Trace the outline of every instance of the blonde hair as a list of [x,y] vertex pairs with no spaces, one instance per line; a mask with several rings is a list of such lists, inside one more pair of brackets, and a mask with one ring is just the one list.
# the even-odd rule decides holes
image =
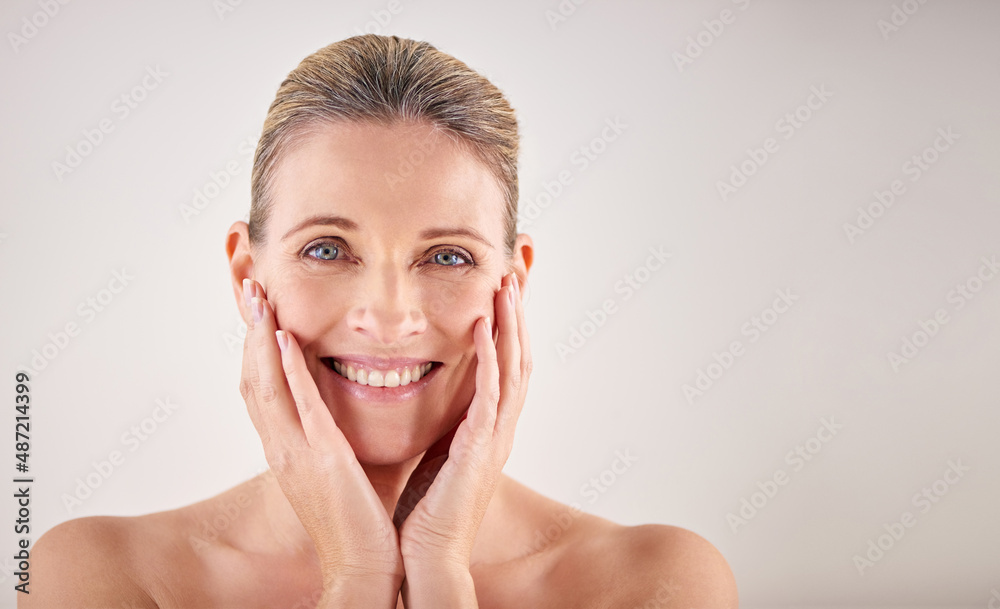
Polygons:
[[494,174],[504,198],[505,249],[508,258],[512,255],[516,232],[518,189],[517,162],[519,139],[515,114],[502,92],[487,79],[462,62],[427,43],[398,37],[367,34],[339,41],[321,49],[304,59],[281,84],[268,111],[256,151],[251,179],[250,244],[262,245],[273,197],[272,187],[277,164],[288,145],[318,123],[342,121],[390,125],[399,122],[425,121],[460,141]]

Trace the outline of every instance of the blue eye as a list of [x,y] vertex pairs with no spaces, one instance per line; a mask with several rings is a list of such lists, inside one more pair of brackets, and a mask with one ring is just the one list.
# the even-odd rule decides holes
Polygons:
[[325,242],[316,245],[310,248],[306,252],[306,254],[319,260],[335,260],[338,256],[340,252],[340,248],[336,244],[329,242]]
[[450,251],[442,251],[434,254],[432,258],[435,262],[443,266],[457,266],[470,263],[464,256],[456,252]]

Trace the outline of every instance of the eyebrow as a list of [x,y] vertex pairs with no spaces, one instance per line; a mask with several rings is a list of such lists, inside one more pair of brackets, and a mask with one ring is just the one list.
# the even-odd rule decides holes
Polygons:
[[490,248],[494,247],[490,242],[477,231],[471,228],[463,227],[441,227],[439,228],[430,228],[423,231],[419,236],[426,241],[443,237],[456,236],[462,236],[470,238],[477,241]]
[[308,227],[316,225],[324,225],[335,226],[346,231],[357,231],[359,227],[358,224],[351,220],[338,215],[315,215],[307,218],[290,229],[282,238],[283,241],[293,234]]
[[[355,222],[342,216],[332,215],[315,215],[307,218],[293,227],[283,236],[282,240],[308,227],[320,225],[327,226],[335,226],[346,231],[359,231],[359,225]],[[420,238],[424,240],[431,240],[443,237],[456,236],[464,236],[477,241],[492,249],[493,245],[483,235],[474,229],[466,227],[437,227],[426,229],[420,233]]]

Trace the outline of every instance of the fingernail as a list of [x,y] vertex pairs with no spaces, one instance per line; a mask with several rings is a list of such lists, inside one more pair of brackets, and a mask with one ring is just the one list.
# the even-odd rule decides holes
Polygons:
[[492,334],[492,330],[491,321],[489,316],[488,315],[485,319],[486,328],[488,332],[488,333]]
[[507,295],[509,304],[513,306],[515,302],[515,289],[512,285],[508,286],[508,291]]
[[282,330],[276,330],[276,336],[279,347],[283,353],[285,351],[288,345],[288,338],[286,332]]
[[513,283],[515,295],[516,296],[520,297],[520,291],[519,280],[516,274],[514,274],[513,279]]
[[263,317],[263,301],[258,297],[254,297],[251,301],[251,307],[253,315],[255,322],[260,322]]
[[243,293],[245,298],[246,306],[249,307],[251,303],[250,302],[252,295],[252,280],[249,278],[244,278],[243,283]]

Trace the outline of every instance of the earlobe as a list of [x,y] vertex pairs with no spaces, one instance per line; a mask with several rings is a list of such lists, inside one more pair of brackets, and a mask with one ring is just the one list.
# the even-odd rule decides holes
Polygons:
[[232,286],[238,307],[245,322],[249,321],[250,313],[245,304],[243,293],[243,278],[254,278],[254,268],[252,248],[250,247],[248,225],[245,221],[236,221],[229,229],[226,239],[226,251],[229,261]]

